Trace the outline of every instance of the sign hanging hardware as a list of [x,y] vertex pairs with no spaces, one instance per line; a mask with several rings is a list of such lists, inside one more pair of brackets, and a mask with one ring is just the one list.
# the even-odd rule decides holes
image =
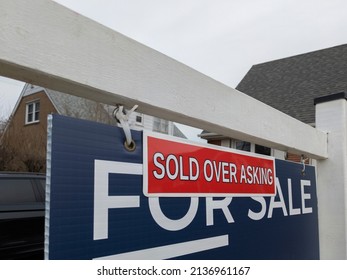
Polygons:
[[129,122],[130,115],[138,108],[138,105],[134,105],[131,110],[125,111],[125,110],[123,105],[117,105],[113,112],[113,115],[116,120],[120,123],[123,129],[126,139],[124,143],[124,146],[126,150],[130,152],[135,151],[136,147],[136,143],[135,142],[132,138],[131,133]]
[[301,157],[302,168],[301,173],[304,177],[305,173],[306,166],[305,165],[306,160],[308,160],[308,158],[304,157],[306,156],[302,154]]

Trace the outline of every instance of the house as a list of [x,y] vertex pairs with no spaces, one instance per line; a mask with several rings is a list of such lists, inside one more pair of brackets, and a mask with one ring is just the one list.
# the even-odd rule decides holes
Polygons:
[[[68,94],[29,84],[25,84],[1,139],[2,150],[0,168],[13,171],[28,171],[45,172],[46,156],[47,120],[47,114],[58,114],[83,119],[95,121],[113,125],[119,125],[113,116],[113,112],[115,107]],[[131,129],[141,130],[145,129],[184,138],[184,135],[173,122],[135,112],[134,112],[129,120]]]
[[[297,119],[312,126],[315,126],[315,112],[314,99],[323,96],[340,92],[347,92],[347,44],[337,46],[259,64],[252,66],[248,72],[238,85],[236,89]],[[288,153],[285,154],[259,146],[255,144],[227,138],[213,133],[204,132],[201,136],[213,143],[220,142],[220,144],[230,146],[239,149],[268,154],[271,154],[277,157],[283,157],[289,160],[299,161],[301,156]]]

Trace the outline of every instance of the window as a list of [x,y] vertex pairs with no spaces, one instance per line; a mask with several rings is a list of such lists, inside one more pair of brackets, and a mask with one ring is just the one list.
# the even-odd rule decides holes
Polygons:
[[250,152],[251,150],[251,143],[249,142],[242,141],[236,140],[236,148],[237,150],[241,150]]
[[143,115],[141,114],[137,115],[136,114],[136,119],[135,120],[137,125],[143,125]]
[[36,187],[38,192],[37,194],[37,198],[38,202],[45,202],[45,187],[46,183],[45,179],[41,179],[37,178],[38,179],[33,179],[32,182]]
[[168,134],[169,130],[169,121],[162,119],[154,117],[153,129],[154,131]]
[[255,153],[260,154],[271,156],[271,148],[259,145],[256,144],[255,147]]
[[0,204],[3,205],[14,204],[31,203],[35,203],[36,199],[34,191],[30,180],[26,179],[7,179],[1,180],[0,191]]
[[235,147],[236,149],[246,151],[255,153],[260,154],[271,156],[271,148],[255,144],[248,142],[237,140],[235,140]]
[[30,124],[32,123],[39,122],[40,103],[39,101],[35,101],[26,104],[26,124]]

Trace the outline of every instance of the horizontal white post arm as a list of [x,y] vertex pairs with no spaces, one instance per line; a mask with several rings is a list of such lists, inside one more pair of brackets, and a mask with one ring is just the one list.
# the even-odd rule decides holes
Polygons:
[[158,52],[49,0],[0,0],[0,75],[16,79],[109,104],[121,103],[128,107],[138,104],[141,112],[200,128],[226,136],[253,142],[282,150],[305,154],[313,158],[327,158],[327,135],[256,100],[208,77]]

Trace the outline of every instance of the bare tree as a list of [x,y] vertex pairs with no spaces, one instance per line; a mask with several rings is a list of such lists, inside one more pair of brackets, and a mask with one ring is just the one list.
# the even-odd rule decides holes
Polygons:
[[3,135],[1,143],[1,164],[0,169],[8,171],[37,172],[45,172],[46,158],[46,141],[45,137],[46,133],[37,133],[31,130],[24,130],[10,125],[7,129],[5,134]]

